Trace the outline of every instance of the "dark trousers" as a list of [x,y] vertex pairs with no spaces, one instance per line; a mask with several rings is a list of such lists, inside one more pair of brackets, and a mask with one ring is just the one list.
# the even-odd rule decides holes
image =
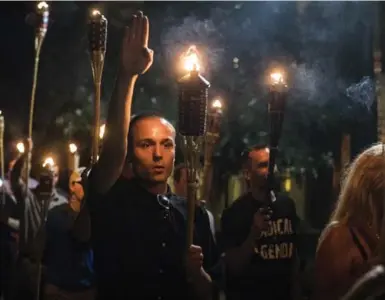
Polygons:
[[17,246],[16,242],[10,241],[5,237],[0,234],[0,299],[7,300],[11,300],[10,296],[12,280],[13,273],[16,267],[17,253]]

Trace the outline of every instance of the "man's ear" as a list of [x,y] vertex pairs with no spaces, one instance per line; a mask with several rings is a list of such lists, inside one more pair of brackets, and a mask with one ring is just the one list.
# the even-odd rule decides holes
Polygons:
[[242,170],[242,171],[244,179],[247,181],[250,181],[251,177],[251,174],[249,170],[245,168]]

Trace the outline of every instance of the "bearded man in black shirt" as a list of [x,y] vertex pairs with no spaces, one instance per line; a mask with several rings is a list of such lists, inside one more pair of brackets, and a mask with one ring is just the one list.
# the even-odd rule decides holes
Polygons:
[[296,236],[298,218],[293,200],[287,197],[271,195],[273,202],[267,196],[267,180],[269,156],[269,150],[265,145],[251,147],[244,155],[244,174],[249,186],[249,191],[236,200],[230,207],[223,212],[221,223],[222,227],[222,234],[225,250],[225,260],[227,268],[227,274],[226,291],[228,300],[264,299],[277,300],[299,299],[297,247]]
[[[140,12],[133,17],[132,26],[126,30],[121,53],[119,74],[110,104],[106,126],[108,130],[99,160],[90,172],[86,192],[87,209],[91,218],[91,235],[94,251],[95,268],[97,280],[98,299],[171,299],[206,299],[210,297],[211,287],[211,280],[202,267],[203,256],[201,248],[196,246],[186,247],[186,223],[184,215],[173,206],[174,195],[170,191],[167,181],[173,169],[175,153],[175,129],[167,120],[154,114],[138,115],[130,119],[133,90],[138,76],[146,72],[152,64],[153,56],[152,52],[148,47],[149,25],[147,17]],[[126,176],[132,171],[134,176]]]

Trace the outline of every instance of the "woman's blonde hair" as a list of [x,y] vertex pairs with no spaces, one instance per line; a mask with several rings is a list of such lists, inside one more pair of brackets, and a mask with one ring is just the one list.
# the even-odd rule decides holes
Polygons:
[[350,225],[359,226],[371,226],[378,234],[380,231],[381,222],[383,215],[383,209],[385,193],[385,146],[382,144],[375,144],[358,155],[357,157],[347,170],[342,183],[341,190],[335,209],[331,217],[330,223],[337,222]]

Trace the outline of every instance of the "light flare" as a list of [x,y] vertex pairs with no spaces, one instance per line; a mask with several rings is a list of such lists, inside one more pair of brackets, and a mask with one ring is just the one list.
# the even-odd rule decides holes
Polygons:
[[77,147],[75,143],[70,143],[69,145],[69,149],[70,153],[75,154],[73,153],[77,152]]
[[93,9],[91,14],[92,16],[96,16],[101,15],[101,12],[99,10],[95,9]]
[[183,66],[185,70],[190,72],[193,71],[199,71],[200,69],[200,63],[198,53],[195,45],[191,45],[193,46],[190,46],[186,53],[182,56]]
[[44,160],[43,165],[43,167],[48,167],[46,166],[53,167],[55,164],[54,159],[52,157],[48,157]]
[[18,143],[17,143],[16,147],[19,153],[22,154],[25,152],[25,148],[24,143],[20,142]]
[[222,107],[222,102],[218,99],[217,99],[213,101],[212,106],[213,108],[217,109],[221,109]]
[[48,9],[49,6],[48,5],[45,1],[41,1],[43,2],[39,2],[37,5],[37,9],[42,10],[44,10]]
[[286,84],[285,79],[285,77],[283,73],[279,71],[275,71],[270,74],[270,83],[273,85],[284,85]]
[[103,139],[105,134],[106,126],[105,124],[104,124],[100,126],[99,133],[99,137],[101,141]]

